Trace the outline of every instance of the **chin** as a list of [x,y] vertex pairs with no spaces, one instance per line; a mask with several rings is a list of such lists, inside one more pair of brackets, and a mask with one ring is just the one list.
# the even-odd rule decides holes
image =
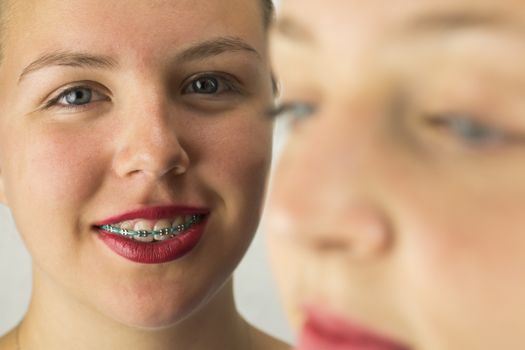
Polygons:
[[171,293],[165,296],[157,295],[147,294],[139,296],[115,299],[117,298],[105,299],[112,302],[99,304],[98,311],[107,318],[128,327],[149,330],[160,330],[171,327],[182,321],[200,307],[193,298],[187,298],[183,295],[177,295],[177,293]]
[[119,323],[128,327],[147,330],[162,330],[173,326],[187,318],[191,311],[186,310],[182,307],[167,307],[164,305],[156,306],[144,307],[138,307],[124,308],[120,310],[115,310],[109,317]]

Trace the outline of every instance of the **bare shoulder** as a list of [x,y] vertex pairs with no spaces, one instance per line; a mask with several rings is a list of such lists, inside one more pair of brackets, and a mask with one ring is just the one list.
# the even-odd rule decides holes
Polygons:
[[16,343],[14,334],[14,330],[0,337],[0,350],[15,350],[16,348]]
[[269,334],[265,333],[254,327],[252,327],[252,337],[254,344],[254,350],[291,350],[292,346],[276,338],[269,335]]

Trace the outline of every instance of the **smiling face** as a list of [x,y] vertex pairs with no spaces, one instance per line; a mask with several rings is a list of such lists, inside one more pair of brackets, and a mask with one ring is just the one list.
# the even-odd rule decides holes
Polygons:
[[277,171],[269,205],[269,227],[273,261],[292,322],[299,328],[307,316],[303,304],[312,307],[314,318],[327,312],[415,349],[507,349],[523,347],[525,312],[523,273],[525,266],[525,219],[525,102],[523,90],[525,83],[524,4],[518,1],[430,1],[402,0],[393,7],[379,1],[319,1],[284,0],[281,16],[273,32],[273,55],[277,75],[283,80],[283,107],[296,118]]
[[[144,327],[163,327],[179,321],[213,296],[227,280],[250,242],[257,225],[271,150],[272,124],[262,116],[273,98],[266,49],[266,38],[260,1],[150,1],[50,0],[16,2],[10,10],[0,69],[0,171],[3,200],[12,211],[14,218],[32,256],[35,268],[35,296],[51,291],[55,297],[74,297],[80,304],[126,324]],[[140,208],[169,205],[199,207],[209,211],[205,231],[197,247],[181,259],[166,264],[139,264],[123,258],[112,251],[98,239],[95,223]]]

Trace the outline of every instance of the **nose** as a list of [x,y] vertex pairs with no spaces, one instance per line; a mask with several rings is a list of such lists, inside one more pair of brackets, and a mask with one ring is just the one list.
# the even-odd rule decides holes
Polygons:
[[124,112],[122,127],[118,135],[116,151],[113,161],[113,168],[118,177],[124,177],[140,175],[157,179],[169,174],[176,175],[182,175],[188,170],[190,163],[189,156],[180,141],[180,135],[183,131],[177,129],[169,104],[165,102],[160,94],[152,98],[146,103],[131,103],[128,112]]
[[[306,206],[298,205],[295,200],[277,199],[270,202],[271,207],[268,222],[268,229],[274,238],[284,238],[288,241],[321,254],[336,256],[345,256],[354,260],[360,260],[364,261],[379,258],[385,254],[391,242],[392,235],[387,220],[372,206],[364,204],[357,204],[344,210],[324,212],[324,210],[331,210],[326,206],[319,206],[316,210],[312,210],[313,206]],[[291,190],[289,196],[294,196]]]
[[268,206],[268,231],[275,237],[287,237],[296,243],[319,252],[331,254],[342,254],[357,259],[377,258],[387,253],[393,234],[391,224],[375,188],[373,184],[377,176],[371,176],[377,157],[373,155],[374,146],[369,142],[370,136],[366,124],[354,123],[350,125],[336,120],[333,115],[320,115],[302,125],[298,135],[292,135],[288,147],[284,152],[278,165]]

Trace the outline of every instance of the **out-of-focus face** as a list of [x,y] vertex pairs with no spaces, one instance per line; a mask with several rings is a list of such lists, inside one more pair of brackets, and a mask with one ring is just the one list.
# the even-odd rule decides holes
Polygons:
[[[371,333],[414,349],[434,350],[495,349],[519,349],[524,346],[525,322],[525,253],[525,59],[525,3],[518,1],[403,0],[394,2],[349,0],[284,0],[281,17],[273,31],[273,56],[277,74],[283,82],[283,108],[295,117],[289,140],[278,166],[269,203],[269,226],[273,260],[289,315],[297,328],[308,319],[302,347],[310,348],[324,328],[336,327],[335,332],[361,332],[380,349],[390,349]],[[341,317],[355,326],[340,325]]]
[[[0,169],[3,200],[11,210],[34,261],[38,293],[44,287],[58,297],[72,297],[83,305],[123,323],[143,327],[164,327],[182,319],[212,297],[225,283],[247,247],[257,226],[268,164],[270,160],[272,125],[263,115],[273,99],[260,1],[237,0],[217,1],[196,0],[168,1],[40,0],[15,2],[10,11],[0,70]],[[101,229],[95,223],[132,211],[160,206],[195,207],[209,211],[204,233],[197,246],[182,258],[164,263],[138,263],[116,254],[98,238]],[[125,225],[157,225],[150,219],[136,218]]]

